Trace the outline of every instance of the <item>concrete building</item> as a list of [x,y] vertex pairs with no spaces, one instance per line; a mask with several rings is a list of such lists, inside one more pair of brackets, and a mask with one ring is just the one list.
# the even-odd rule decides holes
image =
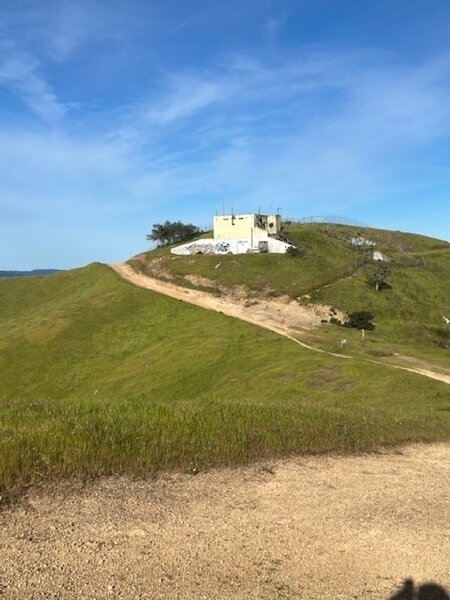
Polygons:
[[237,215],[233,215],[214,216],[214,239],[235,239],[266,240],[268,236],[274,236],[280,233],[281,229],[281,215],[275,215],[247,214]]
[[278,238],[281,231],[281,215],[266,215],[251,213],[252,214],[224,215],[214,217],[214,237],[193,241],[171,249],[172,254],[184,255],[197,254],[237,254],[266,252],[273,253],[285,253],[291,245]]

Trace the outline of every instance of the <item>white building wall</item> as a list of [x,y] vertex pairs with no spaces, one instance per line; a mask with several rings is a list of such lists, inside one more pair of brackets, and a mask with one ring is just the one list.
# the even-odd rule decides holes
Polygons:
[[214,238],[203,239],[190,242],[173,248],[171,252],[176,255],[209,254],[242,254],[254,252],[285,253],[290,245],[273,237],[281,230],[281,215],[262,215],[254,214],[228,215],[214,216]]
[[184,244],[171,249],[171,253],[175,255],[215,254],[219,255],[230,254],[244,254],[254,252],[260,252],[259,242],[267,242],[268,250],[269,253],[285,253],[290,246],[289,244],[267,236],[265,240],[254,240],[252,244],[249,239],[221,239],[205,238]]
[[[232,215],[214,216],[214,239],[236,239],[240,240],[247,239],[251,240],[257,238],[261,239],[267,237],[267,232],[264,224],[258,227],[256,214],[246,214],[242,215]],[[261,218],[262,223],[266,223],[262,220]]]

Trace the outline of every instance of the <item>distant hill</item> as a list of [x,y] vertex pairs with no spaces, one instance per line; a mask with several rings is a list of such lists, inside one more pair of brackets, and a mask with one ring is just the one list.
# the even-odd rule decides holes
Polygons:
[[61,270],[53,269],[37,269],[30,271],[0,271],[0,278],[22,277],[45,276],[54,274],[62,272]]

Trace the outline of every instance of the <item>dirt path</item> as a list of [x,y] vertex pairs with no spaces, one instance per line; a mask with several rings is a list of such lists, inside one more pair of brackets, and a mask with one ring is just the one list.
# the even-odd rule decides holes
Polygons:
[[[0,513],[0,596],[6,600],[50,598],[67,599],[220,599],[385,600],[409,576],[417,582],[431,581],[450,587],[450,445],[418,445],[390,453],[352,457],[297,458],[238,469],[225,469],[197,475],[166,475],[152,481],[107,478],[84,486],[63,484],[43,491],[34,490],[19,504]],[[446,596],[422,596],[442,600]]]
[[304,343],[294,337],[294,327],[306,329],[312,329],[318,326],[323,318],[329,314],[325,307],[316,311],[300,306],[295,300],[288,303],[275,300],[268,300],[247,304],[243,301],[222,297],[218,297],[201,290],[186,288],[136,272],[128,264],[113,264],[109,266],[125,280],[141,288],[148,289],[197,306],[249,322],[287,337],[307,349],[343,358],[352,358],[341,354],[330,353]]
[[[328,307],[317,306],[315,310],[307,307],[303,307],[294,301],[288,303],[277,300],[270,300],[260,301],[254,304],[246,304],[245,302],[222,297],[218,297],[201,290],[189,289],[136,272],[128,264],[114,264],[109,266],[124,279],[136,286],[154,291],[188,303],[246,321],[277,333],[310,350],[344,359],[351,359],[351,356],[324,351],[297,339],[294,328],[312,329],[320,325],[322,319],[328,315]],[[450,385],[450,375],[427,369],[401,366],[366,358],[366,361],[418,374]]]

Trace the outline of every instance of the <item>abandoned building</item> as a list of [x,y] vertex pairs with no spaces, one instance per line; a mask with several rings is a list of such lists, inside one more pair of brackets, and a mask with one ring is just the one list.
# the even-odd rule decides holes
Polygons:
[[205,238],[186,243],[171,249],[172,254],[181,255],[204,254],[233,254],[256,253],[285,253],[291,245],[280,238],[281,228],[281,218],[280,214],[272,215],[252,214],[225,215],[215,216],[213,238]]

